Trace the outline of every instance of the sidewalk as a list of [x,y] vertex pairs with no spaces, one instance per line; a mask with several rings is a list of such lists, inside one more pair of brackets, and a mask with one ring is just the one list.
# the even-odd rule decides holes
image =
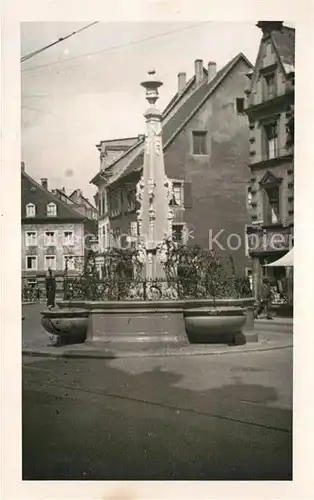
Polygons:
[[270,330],[276,332],[284,333],[288,333],[293,334],[293,318],[287,318],[275,317],[271,320],[267,320],[266,318],[262,318],[255,321],[255,328],[258,332],[261,331],[268,331]]

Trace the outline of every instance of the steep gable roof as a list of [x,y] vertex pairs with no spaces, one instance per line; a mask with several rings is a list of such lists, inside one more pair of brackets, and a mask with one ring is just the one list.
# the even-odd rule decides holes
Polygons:
[[250,91],[253,90],[259,77],[261,67],[265,44],[266,41],[270,40],[274,48],[278,61],[286,75],[294,71],[295,57],[295,29],[288,27],[282,26],[278,29],[274,29],[262,37],[257,55],[252,78],[251,77]]
[[284,69],[286,73],[292,69],[291,66],[294,68],[295,60],[295,31],[293,28],[282,26],[280,30],[276,30],[271,33],[271,37],[276,50]]
[[[188,91],[190,91],[193,85],[196,81],[196,78],[195,73],[189,80],[186,84],[181,93],[176,92],[176,94],[172,97],[170,101],[166,106],[163,111],[163,119],[164,119],[179,101],[186,95]],[[208,74],[207,68],[203,67],[203,74],[204,78],[207,78]]]
[[[64,200],[65,197],[67,199],[66,203],[71,205],[75,205],[75,203],[63,190],[59,189],[55,189],[55,191],[59,199]],[[53,193],[54,195],[54,190]]]
[[[95,211],[97,211],[97,208],[91,203],[89,199],[88,199],[81,193],[80,195],[81,199]],[[77,202],[73,202],[72,197],[78,191],[76,188],[69,196],[68,198],[74,203],[78,203]]]
[[[243,59],[251,69],[253,66],[244,55],[244,54],[240,53],[220,69],[213,79],[208,83],[206,83],[197,88],[185,102],[179,107],[177,111],[163,127],[162,132],[163,147],[165,150],[183,128],[191,119],[209,97],[221,83],[235,65],[242,59]],[[141,152],[129,165],[123,173],[122,176],[124,177],[135,171],[141,170],[143,163],[143,152]]]
[[[66,203],[59,199],[56,195],[45,189],[25,172],[21,172],[21,196],[22,200],[21,207],[21,216],[24,220],[26,214],[25,209],[26,205],[33,203],[36,207],[36,215],[33,217],[27,217],[27,220],[30,221],[38,219],[50,221],[56,220],[60,221],[64,220],[83,221],[86,219],[85,217]],[[57,207],[57,216],[55,217],[47,216],[46,210],[47,204],[52,202],[55,203]]]

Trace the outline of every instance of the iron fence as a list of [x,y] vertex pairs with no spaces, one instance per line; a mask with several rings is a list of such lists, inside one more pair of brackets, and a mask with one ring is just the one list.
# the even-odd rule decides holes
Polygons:
[[22,302],[25,303],[30,303],[42,301],[44,297],[44,293],[39,288],[35,288],[31,286],[24,286],[22,289]]
[[166,300],[201,299],[239,298],[251,297],[252,293],[249,284],[236,277],[229,277],[217,280],[211,279],[196,280],[185,278],[181,278],[166,280],[132,279],[97,279],[91,280],[85,277],[77,279],[67,279],[64,283],[64,300],[81,300],[102,301],[109,300],[113,301],[126,300]]

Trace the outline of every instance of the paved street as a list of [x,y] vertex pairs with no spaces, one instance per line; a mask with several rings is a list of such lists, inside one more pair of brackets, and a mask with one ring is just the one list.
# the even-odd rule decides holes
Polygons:
[[27,357],[23,359],[23,479],[55,480],[60,479],[170,479],[235,479],[278,480],[291,478],[292,420],[292,348],[273,351],[210,356],[101,360],[35,358]]

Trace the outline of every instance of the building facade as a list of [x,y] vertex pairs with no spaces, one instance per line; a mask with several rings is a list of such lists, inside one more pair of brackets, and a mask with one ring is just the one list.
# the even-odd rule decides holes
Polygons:
[[[173,191],[172,206],[174,211],[173,234],[175,239],[191,244],[197,244],[205,248],[209,248],[225,256],[232,256],[236,267],[242,271],[250,265],[246,253],[244,227],[249,223],[247,207],[247,187],[250,176],[249,164],[249,132],[244,108],[247,74],[253,67],[243,54],[239,54],[217,72],[216,63],[210,62],[205,69],[202,60],[195,60],[195,72],[188,82],[185,73],[178,73],[178,91],[164,110],[162,120],[162,137],[166,175],[172,181]],[[101,252],[112,243],[127,246],[132,239],[137,237],[137,215],[136,186],[142,175],[145,137],[140,135],[138,140],[112,162],[102,167],[91,182],[98,187],[99,219],[99,239]]]
[[75,204],[75,210],[77,210],[78,211],[88,219],[95,221],[99,220],[98,219],[98,210],[83,194],[81,189],[75,189],[69,196],[70,200],[72,200]]
[[60,199],[60,197],[48,190],[48,179],[41,179],[41,185],[26,173],[24,164],[22,164],[21,175],[21,260],[22,277],[23,287],[31,287],[38,288],[43,292],[45,288],[45,279],[48,269],[52,269],[57,281],[57,286],[61,291],[65,269],[67,268],[69,274],[75,274],[79,271],[77,265],[82,263],[91,245],[90,241],[96,230],[94,221],[87,218],[74,208],[75,204],[71,205]]
[[294,210],[294,93],[295,29],[283,26],[282,22],[261,21],[256,25],[263,31],[254,71],[250,73],[250,84],[247,90],[246,111],[249,121],[250,164],[251,176],[249,187],[251,222],[247,229],[249,251],[252,261],[254,294],[257,295],[263,277],[269,277],[277,289],[278,294],[284,295],[286,273],[287,269],[282,267],[267,267],[267,265],[277,260],[287,253],[293,244]]

